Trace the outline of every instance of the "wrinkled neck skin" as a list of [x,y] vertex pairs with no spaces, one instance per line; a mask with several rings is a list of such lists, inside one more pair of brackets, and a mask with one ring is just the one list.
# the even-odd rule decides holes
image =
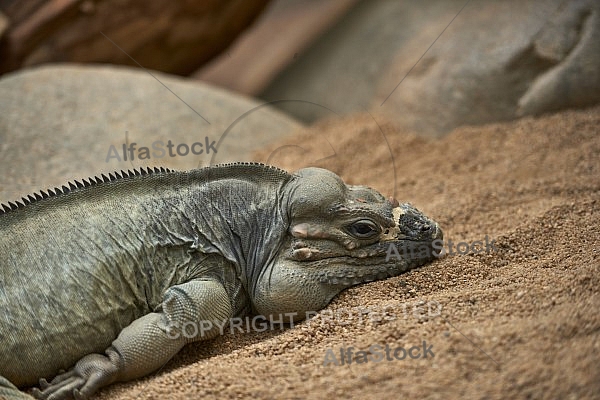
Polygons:
[[225,179],[197,187],[182,195],[188,198],[183,211],[184,219],[188,220],[193,226],[195,241],[191,247],[205,253],[217,253],[223,256],[235,266],[236,274],[245,290],[250,296],[251,303],[259,275],[263,273],[265,265],[271,265],[281,246],[289,224],[286,209],[287,197],[284,192],[284,182],[277,184],[262,185],[237,179]]

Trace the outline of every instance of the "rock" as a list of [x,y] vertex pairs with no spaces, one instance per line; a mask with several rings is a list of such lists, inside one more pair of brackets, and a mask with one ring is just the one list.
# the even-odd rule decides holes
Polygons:
[[[333,27],[310,48],[300,53],[295,62],[291,64],[274,79],[259,96],[266,100],[303,100],[305,103],[295,102],[280,103],[278,106],[297,118],[310,123],[324,117],[355,112],[363,112],[369,109],[382,74],[387,69],[395,54],[413,37],[419,34],[429,21],[452,11],[457,10],[464,4],[464,0],[434,0],[425,2],[418,0],[390,1],[371,0],[359,2]],[[421,53],[415,53],[411,60],[415,61],[431,42],[418,49]]]
[[0,13],[0,41],[9,25],[9,21],[7,17],[1,12]]
[[193,74],[195,78],[241,93],[254,96],[261,92],[279,72],[296,60],[300,54],[319,38],[326,30],[331,28],[358,0],[330,0],[323,2],[308,0],[278,0],[263,14],[254,26],[244,32],[226,52],[217,57]]
[[423,134],[441,136],[461,125],[475,125],[514,119],[524,115],[539,114],[567,108],[588,106],[600,102],[600,43],[597,39],[600,33],[599,6],[592,0],[566,2],[559,0],[504,2],[482,1],[469,4],[393,93],[391,91],[414,64],[414,49],[420,47],[425,50],[423,36],[431,37],[431,31],[441,32],[456,13],[450,13],[431,24],[418,36],[398,52],[381,82],[372,105],[372,110],[382,112],[402,127]]
[[267,100],[284,99],[305,101],[281,103],[281,108],[308,123],[327,116],[368,110],[375,116],[380,113],[399,127],[422,135],[441,136],[462,125],[476,125],[516,119],[524,115],[536,115],[568,108],[589,106],[600,102],[600,3],[595,0],[543,0],[503,1],[481,0],[476,2],[435,0],[427,2],[409,0],[400,2],[380,1],[360,2],[333,28],[275,79],[260,96]]
[[149,2],[130,0],[33,0],[28,1],[6,0],[3,5],[3,10],[12,23],[6,34],[6,40],[0,47],[0,73],[14,70],[22,67],[51,62],[103,62],[136,66],[140,64],[146,68],[185,75],[190,73],[226,48],[263,10],[269,0],[245,0],[179,1],[155,0]]
[[[162,166],[178,169],[190,169],[200,166],[232,161],[251,161],[253,152],[302,125],[280,112],[251,99],[195,81],[188,81],[181,78],[124,67],[87,67],[68,65],[55,65],[28,69],[5,75],[0,80],[0,168],[0,202],[14,200],[32,192],[64,184],[67,180],[78,179],[109,172],[147,166]],[[132,159],[126,150],[127,161],[123,153],[123,145],[129,150],[134,142]],[[148,147],[148,154],[143,154],[142,147]],[[170,140],[173,147],[167,148]]]
[[597,2],[585,1],[572,1],[566,3],[551,19],[534,38],[532,49],[538,56],[551,62],[553,66],[536,78],[527,91],[519,100],[517,113],[521,115],[538,114],[567,108],[588,106],[600,102],[600,7]]

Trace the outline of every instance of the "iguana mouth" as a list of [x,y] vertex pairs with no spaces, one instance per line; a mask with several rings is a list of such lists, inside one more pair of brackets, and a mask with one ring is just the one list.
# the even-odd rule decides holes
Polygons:
[[319,277],[319,282],[331,285],[336,285],[351,286],[385,279],[397,276],[411,269],[413,269],[428,263],[425,259],[412,265],[396,269],[388,269],[371,273],[367,273],[363,275],[351,277],[345,276],[332,276],[332,274],[324,274]]
[[[324,260],[312,262],[320,270],[317,274],[319,282],[324,284],[350,286],[385,279],[399,275],[407,271],[421,266],[432,260],[435,256],[427,257],[419,257],[412,259],[406,259],[405,262],[400,262],[394,259],[386,261],[386,256],[378,257],[369,260],[369,265],[365,265],[365,260],[346,256],[328,258],[326,261],[329,266],[328,271],[318,267]],[[340,266],[336,271],[331,271],[331,265],[334,258]]]

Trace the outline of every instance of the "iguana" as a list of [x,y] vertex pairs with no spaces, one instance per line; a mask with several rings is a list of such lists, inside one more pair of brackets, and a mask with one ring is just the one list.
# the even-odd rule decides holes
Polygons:
[[[434,257],[388,258],[389,246],[411,242],[431,246],[432,241],[443,238],[439,226],[408,204],[400,204],[367,187],[346,185],[335,173],[319,168],[304,168],[292,174],[274,167],[255,163],[233,163],[182,172],[158,168],[113,173],[33,195],[0,208],[0,296],[0,397],[11,400],[32,397],[16,389],[40,384],[30,392],[38,399],[88,398],[102,386],[144,376],[160,368],[187,343],[216,336],[227,319],[253,314],[268,315],[294,314],[294,320],[302,320],[307,312],[323,309],[337,293],[353,285],[393,276],[428,262]],[[181,335],[185,322],[212,321],[210,329],[197,336]]]

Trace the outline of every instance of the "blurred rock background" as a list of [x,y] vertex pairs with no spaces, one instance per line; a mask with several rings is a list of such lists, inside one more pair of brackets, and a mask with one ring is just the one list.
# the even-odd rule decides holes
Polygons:
[[[368,111],[384,115],[402,128],[424,135],[442,136],[459,126],[510,120],[526,115],[538,115],[563,109],[591,106],[600,100],[600,3],[592,0],[473,1],[455,0],[426,1],[406,0],[402,1],[360,1],[311,46],[298,52],[298,58],[276,76],[258,95],[266,100],[287,99],[300,99],[314,102],[341,113]],[[311,123],[325,115],[322,108],[287,103],[280,107],[303,121]]]
[[[219,143],[218,157],[177,157],[124,163],[123,169],[157,164],[178,168],[190,168],[215,162],[252,159],[253,152],[304,126],[335,116],[369,112],[372,119],[421,136],[440,137],[463,125],[479,125],[600,103],[600,2],[591,0],[477,0],[394,1],[390,0],[176,0],[0,0],[0,171],[10,171],[0,183],[0,200],[61,182],[74,176],[123,167],[106,164],[106,149],[128,140],[149,142],[210,137]],[[324,144],[323,151],[336,154],[335,143]]]
[[461,125],[481,124],[596,104],[600,99],[600,2],[589,0],[466,1],[462,0],[403,1],[313,0],[142,1],[128,0],[0,0],[0,73],[49,62],[107,63],[142,67],[201,80],[232,91],[270,101],[286,100],[275,105],[301,121],[311,123],[325,116],[367,111],[380,115],[417,134],[440,136]]

